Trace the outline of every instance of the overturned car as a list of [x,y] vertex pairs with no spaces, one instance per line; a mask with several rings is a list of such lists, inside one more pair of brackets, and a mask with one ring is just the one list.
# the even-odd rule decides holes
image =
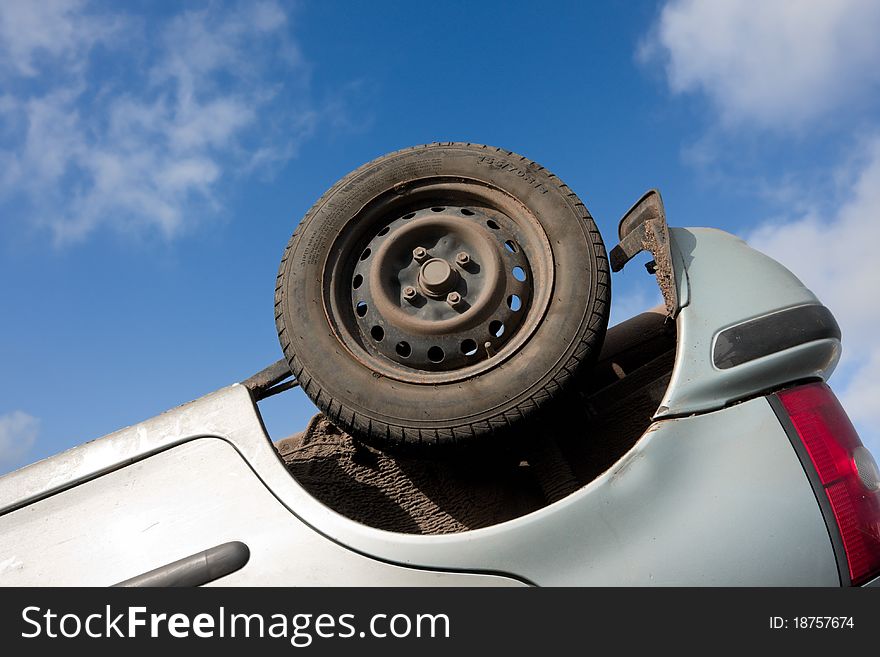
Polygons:
[[[841,335],[834,317],[791,272],[732,235],[710,228],[669,228],[659,193],[649,191],[624,216],[610,254],[583,203],[554,174],[519,155],[475,144],[440,143],[394,152],[355,170],[323,195],[300,222],[284,253],[276,283],[275,316],[283,358],[254,376],[162,414],[0,478],[0,583],[7,585],[705,585],[786,585],[856,586],[880,583],[880,472],[826,382],[840,358]],[[640,251],[646,251],[665,303],[608,329],[612,275]],[[299,385],[321,411],[302,433],[273,442],[261,422],[259,401]]]

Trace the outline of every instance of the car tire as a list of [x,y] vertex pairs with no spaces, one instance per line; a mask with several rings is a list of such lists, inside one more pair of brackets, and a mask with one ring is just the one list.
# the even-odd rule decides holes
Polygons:
[[286,247],[276,280],[275,317],[282,350],[302,389],[330,420],[356,437],[375,445],[435,446],[479,442],[537,414],[593,365],[599,353],[608,321],[610,284],[607,255],[596,225],[580,199],[553,174],[530,160],[506,150],[468,143],[435,143],[390,153],[358,168],[328,190],[303,218]]

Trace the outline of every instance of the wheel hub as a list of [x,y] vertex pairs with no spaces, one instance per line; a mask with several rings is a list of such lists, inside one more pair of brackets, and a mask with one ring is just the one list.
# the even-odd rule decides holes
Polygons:
[[457,282],[458,278],[457,272],[451,267],[447,261],[440,258],[432,258],[424,263],[419,270],[418,280],[421,291],[427,296],[434,298],[444,298],[453,288]]

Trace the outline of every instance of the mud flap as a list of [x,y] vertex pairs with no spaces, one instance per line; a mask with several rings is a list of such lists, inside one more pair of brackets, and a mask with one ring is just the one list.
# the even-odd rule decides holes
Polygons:
[[643,250],[648,250],[654,258],[648,270],[655,275],[665,303],[667,313],[671,318],[676,315],[681,306],[676,283],[669,232],[663,203],[660,194],[655,188],[645,193],[624,215],[619,224],[618,231],[620,243],[610,251],[610,263],[612,271],[617,272],[623,269],[626,263]]

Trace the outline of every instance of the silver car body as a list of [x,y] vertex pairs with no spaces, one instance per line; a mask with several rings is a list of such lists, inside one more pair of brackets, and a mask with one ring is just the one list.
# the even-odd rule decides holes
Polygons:
[[237,383],[151,419],[0,477],[0,583],[7,585],[112,585],[229,541],[246,543],[251,555],[243,567],[213,581],[218,585],[841,585],[837,560],[820,507],[796,452],[763,391],[791,381],[828,378],[840,357],[839,339],[815,340],[720,370],[712,360],[712,348],[720,331],[757,317],[819,302],[788,270],[731,235],[714,229],[669,229],[676,290],[677,355],[671,382],[651,426],[622,459],[582,489],[533,513],[490,527],[454,534],[428,536],[391,533],[356,523],[321,504],[291,477],[270,441],[248,389]]

